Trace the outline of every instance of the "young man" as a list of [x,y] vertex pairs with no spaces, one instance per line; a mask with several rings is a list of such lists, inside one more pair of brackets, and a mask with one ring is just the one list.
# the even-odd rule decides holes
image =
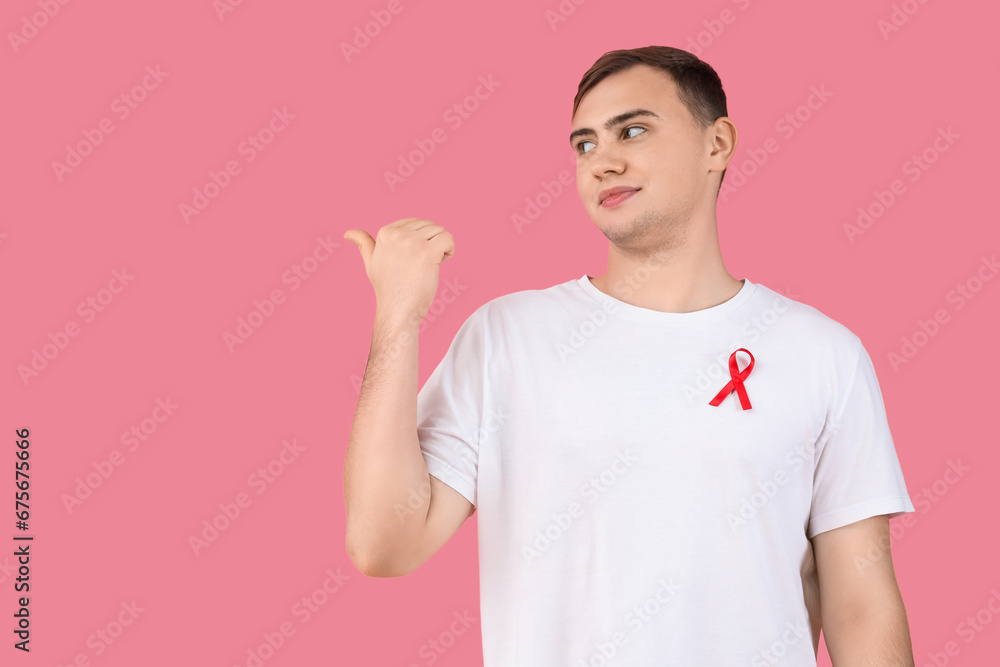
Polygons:
[[485,667],[587,667],[601,665],[815,665],[821,627],[834,665],[913,665],[907,622],[889,550],[888,519],[912,511],[872,363],[857,335],[817,310],[726,271],[717,236],[716,199],[738,137],[717,72],[688,52],[662,46],[608,52],[584,75],[575,99],[570,139],[577,156],[577,189],[587,213],[610,241],[607,273],[498,297],[477,309],[460,328],[447,353],[417,395],[417,328],[436,292],[439,264],[455,252],[451,234],[427,220],[403,219],[380,229],[377,240],[357,229],[344,235],[359,246],[378,304],[371,352],[344,467],[348,549],[354,564],[371,577],[405,575],[427,560],[478,508],[482,631]]

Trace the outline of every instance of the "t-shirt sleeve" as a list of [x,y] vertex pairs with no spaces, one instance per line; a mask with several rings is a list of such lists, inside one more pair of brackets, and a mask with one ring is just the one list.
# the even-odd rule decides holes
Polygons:
[[420,447],[430,474],[456,490],[474,505],[478,505],[477,490],[479,449],[481,428],[487,396],[486,377],[489,343],[486,327],[486,304],[475,311],[460,327],[446,353],[418,393],[417,402],[417,430]]
[[857,337],[852,353],[857,360],[853,370],[844,387],[815,449],[812,505],[807,530],[808,537],[871,517],[886,514],[891,518],[914,511],[905,483],[888,424],[884,403],[871,359]]

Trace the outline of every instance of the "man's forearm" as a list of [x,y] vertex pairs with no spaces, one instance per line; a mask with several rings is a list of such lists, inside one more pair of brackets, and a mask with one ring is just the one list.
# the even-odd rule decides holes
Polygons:
[[829,625],[824,621],[823,633],[833,667],[915,667],[905,609],[900,601],[880,611],[874,611],[849,622],[843,622]]
[[419,318],[391,318],[376,313],[371,350],[360,393],[346,455],[344,480],[348,548],[368,562],[387,563],[389,558],[397,557],[396,549],[413,543],[424,525],[430,495],[426,493],[429,477],[417,438],[416,417]]

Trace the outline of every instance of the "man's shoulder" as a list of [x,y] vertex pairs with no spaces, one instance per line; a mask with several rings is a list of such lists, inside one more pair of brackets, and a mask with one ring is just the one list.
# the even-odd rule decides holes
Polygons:
[[835,352],[856,351],[861,344],[860,338],[846,325],[817,307],[803,301],[801,297],[786,296],[761,284],[757,284],[756,303],[754,314],[758,328],[773,328],[798,342]]
[[537,317],[566,309],[569,301],[582,296],[577,287],[578,277],[546,287],[522,289],[498,296],[484,303],[477,311],[483,311],[482,315],[487,319],[501,319],[521,317]]

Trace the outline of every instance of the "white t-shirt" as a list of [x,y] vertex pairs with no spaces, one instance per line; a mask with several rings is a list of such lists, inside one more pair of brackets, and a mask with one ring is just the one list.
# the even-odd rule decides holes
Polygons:
[[[690,313],[666,313],[635,306],[599,291],[586,275],[546,289],[520,291],[493,299],[470,315],[418,395],[418,437],[430,474],[454,488],[477,507],[484,667],[816,665],[820,621],[817,576],[810,537],[875,515],[914,512],[896,454],[871,359],[856,334],[819,311],[745,279],[739,294],[719,305]],[[751,408],[744,410],[737,390],[715,405],[709,404],[731,380],[730,355],[741,347],[749,350],[755,363],[742,383]],[[739,351],[737,378],[749,364],[750,356]]]

